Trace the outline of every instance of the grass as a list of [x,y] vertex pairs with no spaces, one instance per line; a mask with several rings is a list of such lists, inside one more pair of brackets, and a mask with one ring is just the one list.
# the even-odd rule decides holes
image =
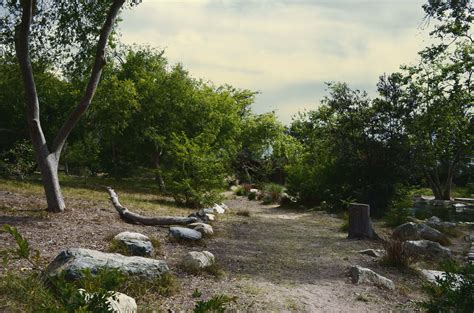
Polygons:
[[381,261],[381,264],[385,266],[394,267],[401,268],[399,269],[409,268],[411,264],[415,261],[415,255],[406,249],[402,241],[390,239],[384,239],[383,246],[386,252]]
[[[85,177],[60,175],[60,182],[62,191],[68,206],[67,198],[78,199],[105,203],[109,204],[109,197],[105,187],[110,186],[118,193],[121,203],[126,207],[133,211],[138,210],[153,212],[165,211],[162,214],[182,216],[192,213],[193,209],[181,207],[174,203],[174,200],[159,193],[159,187],[155,181],[138,178],[124,179],[120,180],[103,177]],[[44,200],[44,190],[39,177],[35,175],[29,179],[21,181],[17,180],[9,180],[0,178],[0,189],[6,191],[22,194],[33,195],[40,195]]]
[[196,275],[207,274],[212,276],[216,278],[221,278],[225,276],[225,272],[221,266],[216,262],[213,263],[213,264],[204,268],[199,269],[188,267],[182,263],[178,265],[180,269],[188,273]]

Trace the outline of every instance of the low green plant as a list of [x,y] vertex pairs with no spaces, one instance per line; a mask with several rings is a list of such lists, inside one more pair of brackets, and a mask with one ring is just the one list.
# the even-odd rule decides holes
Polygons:
[[237,297],[230,297],[226,295],[217,295],[206,301],[198,301],[196,304],[193,312],[196,313],[204,313],[208,312],[223,313],[225,312],[228,304],[237,300]]
[[179,267],[186,272],[189,273],[197,275],[200,274],[208,274],[217,278],[221,278],[225,275],[225,271],[222,268],[219,263],[215,262],[214,263],[206,267],[197,269],[198,268],[190,267],[187,266],[183,263],[179,264]]
[[464,312],[469,313],[473,311],[474,305],[474,265],[471,264],[461,267],[453,263],[448,263],[443,265],[446,274],[436,278],[436,283],[432,284],[425,284],[424,289],[428,295],[428,299],[419,303],[420,307],[424,309],[428,312]]
[[279,203],[282,197],[282,195],[284,191],[285,190],[283,186],[277,184],[271,183],[263,185],[263,202],[264,204],[268,204]]
[[240,210],[236,212],[236,215],[240,216],[249,217],[251,216],[251,214],[249,210]]
[[119,240],[113,239],[109,242],[108,251],[109,252],[114,253],[118,253],[126,256],[130,256],[131,254],[129,249],[126,244]]
[[251,192],[247,194],[249,195],[247,196],[249,200],[256,200],[257,196],[257,193],[255,192]]
[[342,225],[340,227],[340,231],[343,232],[348,232],[349,228],[349,216],[348,212],[343,212],[342,217],[342,221],[343,219]]
[[192,297],[195,298],[200,298],[202,296],[202,292],[200,291],[196,288],[193,292]]

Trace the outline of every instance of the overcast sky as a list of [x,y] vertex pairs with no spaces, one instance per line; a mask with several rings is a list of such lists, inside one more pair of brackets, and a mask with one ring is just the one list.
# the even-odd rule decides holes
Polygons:
[[227,83],[237,87],[261,92],[253,108],[256,113],[260,113],[275,110],[282,121],[288,124],[293,114],[306,109],[314,109],[326,93],[324,81],[345,81],[352,87],[366,90],[373,95],[379,75],[396,71],[400,65],[417,61],[417,51],[427,45],[427,31],[420,28],[423,22],[422,0],[249,0],[239,1],[235,0],[181,1],[144,0],[139,6],[124,14],[121,29],[126,44],[145,44],[165,50],[170,63],[180,62],[194,77],[209,80],[218,85]]

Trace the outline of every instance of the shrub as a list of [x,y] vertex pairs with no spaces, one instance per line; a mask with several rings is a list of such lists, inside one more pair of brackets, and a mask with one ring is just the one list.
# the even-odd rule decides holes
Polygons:
[[406,188],[398,186],[394,199],[390,202],[389,209],[385,216],[385,221],[387,226],[392,227],[396,227],[405,223],[409,221],[410,213],[409,209],[412,205],[412,200],[410,197]]
[[384,248],[386,252],[381,261],[382,264],[386,266],[401,268],[408,268],[413,261],[414,263],[416,256],[406,248],[402,241],[391,239],[385,239],[383,243]]
[[420,306],[430,312],[472,312],[474,305],[474,265],[469,264],[462,268],[452,263],[443,265],[447,275],[445,275],[436,279],[436,284],[426,284],[423,289],[428,293],[429,299],[419,303]]
[[284,187],[280,185],[272,183],[264,185],[263,190],[263,200],[264,204],[268,204],[277,203],[281,201],[282,195],[284,191]]
[[255,200],[257,197],[257,193],[255,192],[250,192],[248,195],[248,199],[251,200]]
[[343,232],[348,232],[349,228],[349,216],[348,212],[344,212],[342,215],[342,218],[343,222],[340,228],[340,231]]
[[36,163],[33,148],[29,141],[24,140],[17,143],[9,150],[5,152],[0,155],[0,173],[4,172],[4,175],[17,178],[21,180],[25,179],[28,175],[33,173],[33,172],[36,167]]
[[226,311],[227,305],[228,304],[236,301],[237,297],[231,297],[224,295],[218,295],[206,301],[198,301],[194,309],[194,313],[200,313],[211,312],[222,313]]

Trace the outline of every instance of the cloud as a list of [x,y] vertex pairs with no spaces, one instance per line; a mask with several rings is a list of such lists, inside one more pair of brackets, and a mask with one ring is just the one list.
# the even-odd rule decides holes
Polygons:
[[260,91],[254,107],[256,112],[275,110],[283,121],[287,122],[296,109],[313,108],[323,96],[325,81],[346,81],[352,86],[360,86],[374,90],[379,75],[397,70],[401,64],[412,63],[417,59],[416,52],[426,45],[427,34],[418,28],[423,19],[422,0],[362,1],[355,0],[323,1],[256,0],[234,1],[215,0],[209,1],[154,1],[148,0],[124,14],[121,29],[125,43],[147,44],[166,49],[166,55],[172,63],[180,62],[196,77],[210,80],[218,84],[228,83],[238,87]]

